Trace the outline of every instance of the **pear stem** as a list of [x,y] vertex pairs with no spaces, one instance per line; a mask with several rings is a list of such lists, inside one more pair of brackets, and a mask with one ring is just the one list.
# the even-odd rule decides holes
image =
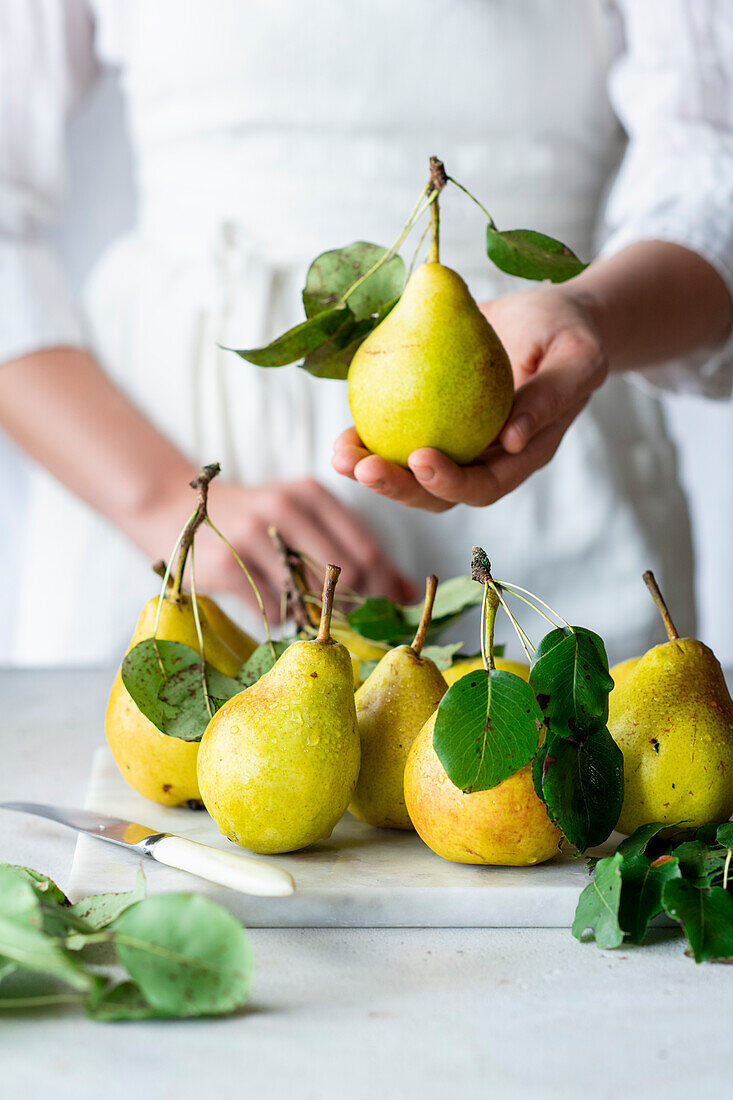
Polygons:
[[493,585],[487,585],[486,591],[485,636],[485,663],[488,671],[495,669],[495,663],[493,650],[494,642],[494,634],[495,622],[497,610],[500,604],[498,593]]
[[207,501],[209,484],[220,472],[220,466],[217,462],[203,467],[199,475],[190,482],[190,486],[198,491],[198,498],[197,507],[186,526],[181,537],[175,576],[171,592],[171,598],[180,603],[182,591],[183,580],[187,558],[197,529],[207,519]]
[[298,632],[311,633],[313,628],[318,626],[319,614],[307,603],[306,598],[309,594],[305,565],[301,554],[286,543],[278,529],[273,525],[268,528],[268,534],[279,557],[286,575],[286,584],[283,591],[292,612]]
[[643,579],[653,598],[663,620],[668,636],[669,640],[675,640],[679,638],[679,634],[673,621],[652,571],[648,570],[643,575]]
[[440,222],[438,196],[441,190],[446,186],[447,178],[443,162],[435,156],[431,156],[429,161],[430,169],[430,176],[428,186],[428,193],[432,201],[431,210],[431,221],[432,237],[428,257],[428,262],[439,263],[439,248]]
[[420,657],[421,652],[426,640],[427,633],[429,629],[438,582],[436,575],[432,574],[426,578],[426,591],[421,618],[413,641],[411,647],[416,656]]
[[330,563],[326,568],[323,591],[320,625],[316,639],[317,643],[326,644],[331,642],[330,628],[335,588],[341,571],[340,567]]

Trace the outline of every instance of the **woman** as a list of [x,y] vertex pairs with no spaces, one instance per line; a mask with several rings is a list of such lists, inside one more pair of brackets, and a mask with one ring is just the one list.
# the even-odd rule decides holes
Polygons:
[[[600,630],[613,657],[644,649],[659,635],[654,611],[639,588],[642,568],[655,568],[685,629],[694,625],[688,519],[661,413],[651,389],[628,384],[633,369],[662,385],[722,395],[730,390],[733,225],[730,79],[732,22],[713,0],[605,4],[597,0],[426,0],[404,3],[320,0],[304,10],[293,2],[46,0],[24,5],[0,5],[0,71],[14,94],[3,96],[0,213],[5,255],[0,300],[0,425],[52,476],[37,470],[27,501],[12,661],[100,661],[116,654],[152,584],[146,561],[166,552],[191,504],[186,481],[201,460],[220,459],[227,481],[212,488],[213,517],[246,556],[272,609],[280,576],[265,530],[274,521],[291,543],[344,564],[347,583],[402,599],[411,596],[410,577],[465,572],[471,544],[485,544],[499,574],[535,589],[569,617]],[[331,442],[349,421],[344,384],[314,380],[295,369],[258,372],[218,346],[257,346],[300,318],[298,297],[307,264],[317,253],[359,238],[388,244],[411,206],[431,152],[486,202],[500,226],[541,228],[588,258],[600,239],[605,257],[569,285],[529,290],[492,269],[482,251],[483,221],[456,192],[443,197],[443,261],[461,272],[506,343],[520,388],[513,416],[485,462],[461,471],[434,453],[415,453],[408,474],[365,454],[353,433],[341,438],[331,469]],[[98,60],[119,66],[126,94],[140,196],[140,227],[105,254],[90,280],[81,317],[66,304],[61,277],[35,236],[61,191],[64,117],[88,85]],[[198,584],[247,596],[243,581],[213,538],[197,550]]]

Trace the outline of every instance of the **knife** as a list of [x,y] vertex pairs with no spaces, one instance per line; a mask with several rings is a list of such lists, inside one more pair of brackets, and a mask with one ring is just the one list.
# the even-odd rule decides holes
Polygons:
[[170,867],[188,872],[211,882],[251,895],[275,897],[291,895],[295,889],[295,882],[288,872],[271,864],[231,852],[227,852],[181,837],[122,819],[81,810],[58,807],[32,802],[0,802],[0,808],[37,815],[150,857]]

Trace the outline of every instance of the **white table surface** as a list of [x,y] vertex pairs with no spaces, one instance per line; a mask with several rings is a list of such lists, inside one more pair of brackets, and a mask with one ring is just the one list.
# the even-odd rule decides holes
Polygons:
[[[559,929],[254,929],[256,972],[250,1004],[239,1014],[226,1019],[116,1024],[91,1023],[76,1008],[0,1016],[0,1092],[4,1100],[154,1098],[232,1096],[302,1100],[376,1100],[380,1097],[446,1100],[453,1097],[530,1098],[706,1098],[731,1094],[730,1006],[733,999],[733,968],[719,965],[695,965],[667,930],[656,931],[652,945],[605,953]],[[87,787],[91,754],[101,740],[109,671],[0,671],[1,734],[0,799],[19,798],[81,806]],[[1,812],[0,859],[35,866],[67,886],[75,840],[73,832],[23,815]]]

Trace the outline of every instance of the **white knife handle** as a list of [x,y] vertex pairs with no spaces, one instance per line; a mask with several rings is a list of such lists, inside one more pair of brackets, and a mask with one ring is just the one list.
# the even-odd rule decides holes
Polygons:
[[286,871],[271,864],[233,853],[227,852],[180,837],[171,835],[164,837],[151,846],[150,853],[155,860],[173,868],[185,871],[212,882],[248,894],[260,896],[287,896],[294,892],[295,884],[291,875]]

